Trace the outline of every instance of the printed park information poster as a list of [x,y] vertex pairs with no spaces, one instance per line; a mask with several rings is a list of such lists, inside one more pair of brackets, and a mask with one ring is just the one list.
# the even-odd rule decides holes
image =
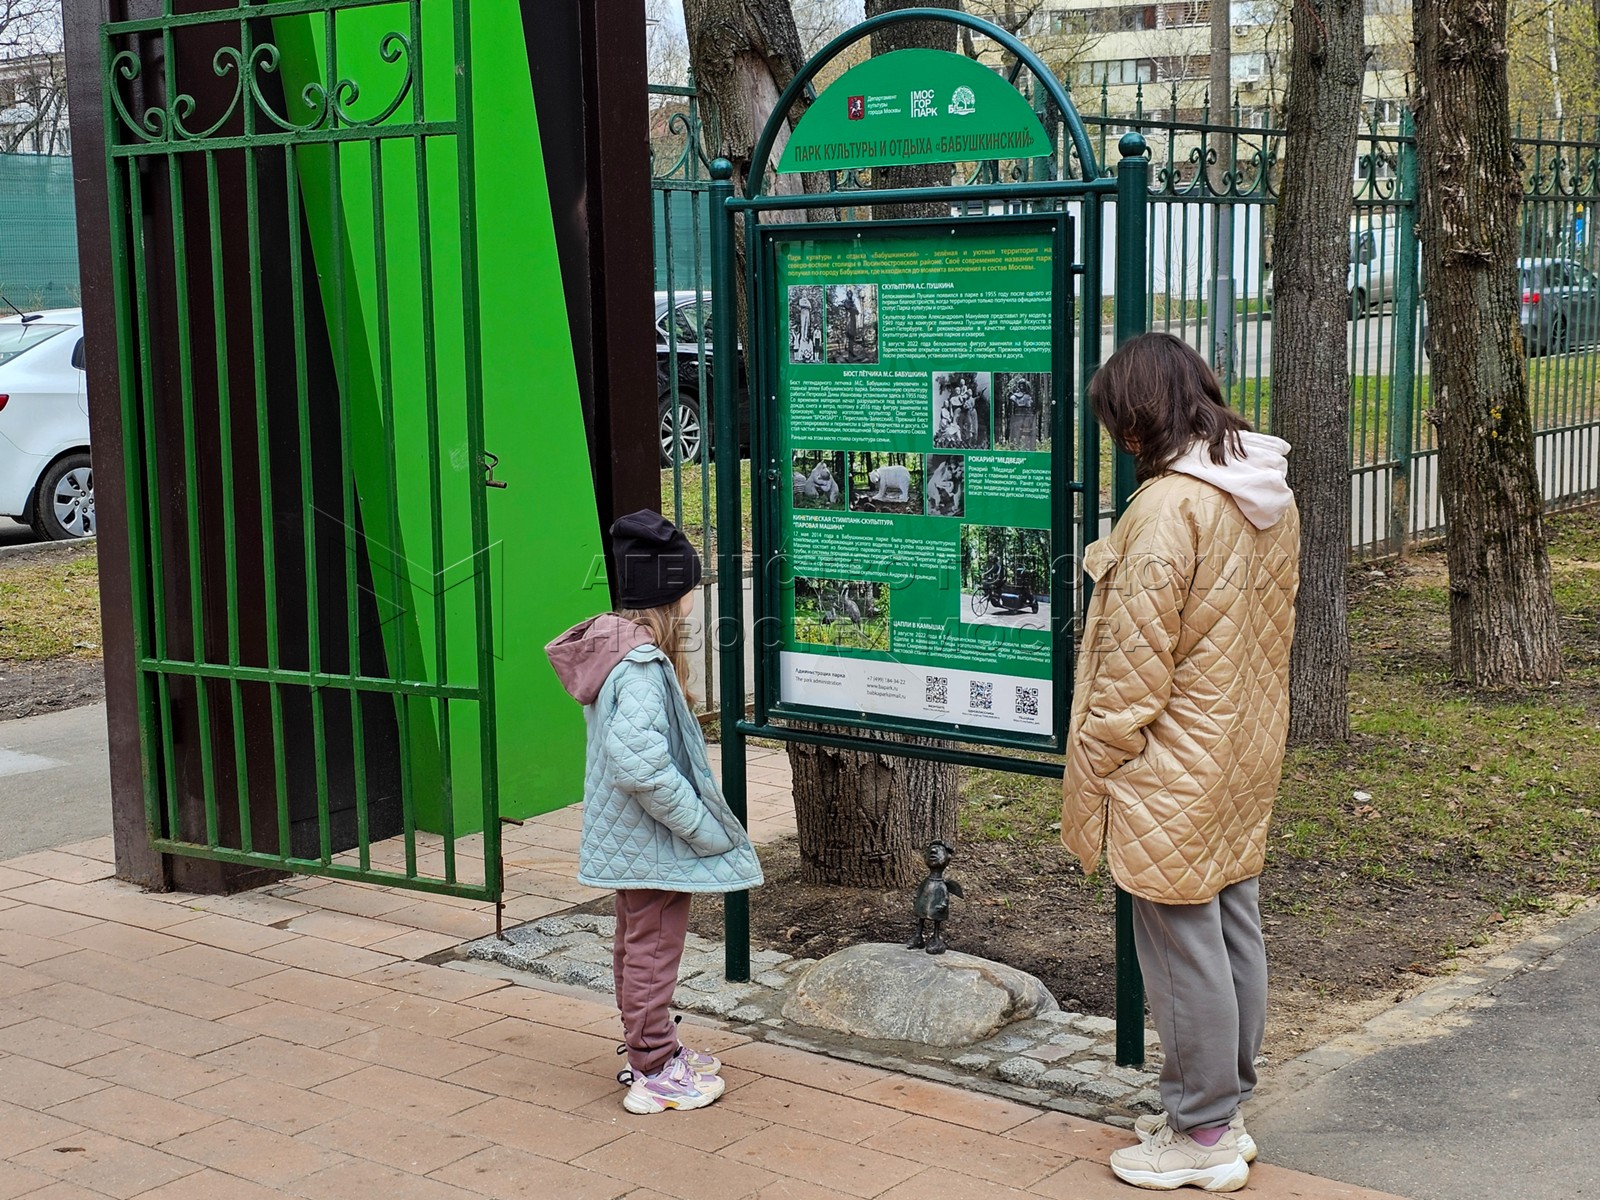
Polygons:
[[786,706],[897,718],[936,727],[1049,737],[1053,735],[1051,469],[1056,390],[1053,357],[1053,232],[1047,228],[1008,229],[989,224],[981,232],[807,236],[775,239],[779,332],[779,440],[793,475],[781,519],[786,567],[780,591],[779,701]]

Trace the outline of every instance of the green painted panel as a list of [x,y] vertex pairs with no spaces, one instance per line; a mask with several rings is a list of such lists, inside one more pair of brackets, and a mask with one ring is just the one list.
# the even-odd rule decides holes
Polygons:
[[1049,139],[1031,106],[1013,86],[990,69],[963,55],[945,51],[909,49],[867,59],[830,84],[803,116],[786,145],[777,169],[781,172],[832,170],[888,164],[934,163],[1002,157],[1012,159],[1051,154]]
[[[477,668],[473,575],[487,566],[492,583],[501,814],[520,818],[581,800],[584,731],[580,710],[560,688],[542,653],[544,641],[606,603],[604,585],[590,586],[602,545],[520,14],[511,5],[481,5],[473,9],[473,83],[479,130],[476,161],[485,448],[502,459],[496,477],[509,486],[488,491],[490,547],[484,559],[474,558],[468,499],[483,470],[468,457],[458,160],[454,137],[430,137],[420,171],[415,138],[301,148],[297,161],[335,358],[345,362],[363,534],[384,623],[390,670],[412,677],[475,687]],[[337,20],[338,76],[359,82],[359,96],[343,92],[353,120],[378,118],[405,84],[405,54],[381,54],[387,33],[406,30],[407,5],[341,11]],[[421,827],[438,830],[443,824],[443,742],[437,705],[410,703],[410,756]],[[456,702],[447,727],[454,785],[454,830],[461,835],[482,824],[477,706]],[[450,4],[424,4],[420,77],[429,120],[453,120],[455,88]],[[326,27],[320,17],[276,20],[287,93],[297,97],[312,83],[325,88]],[[440,531],[435,547],[426,382],[429,345],[433,349],[439,413]],[[435,656],[435,631],[442,620],[447,654],[443,672]],[[386,123],[399,124],[414,118],[410,96]],[[424,303],[424,264],[432,273],[431,306]]]

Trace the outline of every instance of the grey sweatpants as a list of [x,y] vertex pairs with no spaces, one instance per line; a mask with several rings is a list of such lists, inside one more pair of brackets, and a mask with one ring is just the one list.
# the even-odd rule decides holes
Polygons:
[[1207,903],[1171,906],[1133,897],[1134,938],[1149,1005],[1164,1057],[1160,1086],[1162,1102],[1172,1126],[1181,1131],[1224,1124],[1253,1093],[1257,1078],[1255,1066],[1265,1027],[1267,968],[1259,908],[1259,878],[1233,884]]

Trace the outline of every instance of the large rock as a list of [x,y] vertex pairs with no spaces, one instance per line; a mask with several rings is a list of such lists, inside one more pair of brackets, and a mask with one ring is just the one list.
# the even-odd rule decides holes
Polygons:
[[968,955],[952,952],[936,956],[894,945],[864,944],[846,948],[801,971],[783,1008],[783,1016],[798,1023],[867,1038],[910,1042],[933,1046],[967,1045],[989,1038],[1005,1026],[1059,1008],[1054,998],[1037,978],[1013,968]]

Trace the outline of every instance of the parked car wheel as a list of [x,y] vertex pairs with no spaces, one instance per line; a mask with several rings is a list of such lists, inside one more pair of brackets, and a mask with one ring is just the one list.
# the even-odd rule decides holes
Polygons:
[[1352,320],[1366,317],[1368,310],[1368,299],[1366,289],[1357,286],[1350,294],[1350,315]]
[[88,453],[76,452],[64,456],[51,465],[40,479],[30,523],[38,537],[53,540],[67,540],[91,536],[96,532],[92,461]]
[[674,464],[674,437],[677,441],[677,460],[685,465],[697,464],[701,461],[704,437],[699,398],[691,394],[680,393],[677,398],[677,416],[675,428],[673,417],[673,398],[670,393],[661,397],[659,403],[659,443],[662,468],[671,468]]
[[1557,317],[1550,326],[1544,341],[1543,353],[1547,355],[1564,353],[1570,348],[1568,327],[1565,317]]

